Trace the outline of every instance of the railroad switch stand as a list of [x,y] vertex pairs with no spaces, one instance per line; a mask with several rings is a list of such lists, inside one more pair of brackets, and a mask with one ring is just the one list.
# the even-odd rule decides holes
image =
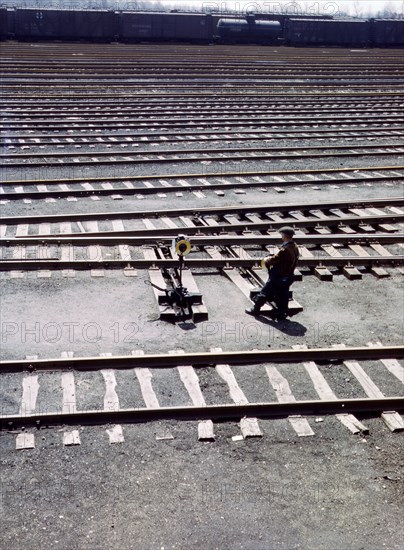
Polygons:
[[175,320],[184,320],[193,318],[195,320],[195,315],[192,309],[193,305],[201,306],[203,303],[202,298],[202,294],[198,292],[189,292],[187,288],[183,285],[183,274],[185,261],[185,257],[191,250],[191,243],[184,236],[180,236],[173,241],[173,248],[178,257],[179,264],[169,276],[172,288],[162,288],[151,282],[148,284],[164,293],[158,296],[158,303],[162,306],[167,306],[173,309]]
[[182,319],[192,318],[193,315],[192,310],[192,305],[202,304],[202,293],[189,292],[187,288],[183,286],[182,279],[184,264],[184,255],[188,253],[185,248],[186,244],[182,243],[181,244],[177,244],[176,249],[178,255],[179,267],[177,272],[178,284],[175,284],[175,280],[173,277],[173,288],[170,290],[165,289],[166,295],[166,303],[174,308],[176,316]]

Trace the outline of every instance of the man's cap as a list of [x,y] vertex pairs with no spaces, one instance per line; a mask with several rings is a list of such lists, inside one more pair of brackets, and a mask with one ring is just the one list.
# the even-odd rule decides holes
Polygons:
[[294,236],[295,232],[293,228],[289,226],[284,226],[279,229],[279,233],[288,235],[289,236]]

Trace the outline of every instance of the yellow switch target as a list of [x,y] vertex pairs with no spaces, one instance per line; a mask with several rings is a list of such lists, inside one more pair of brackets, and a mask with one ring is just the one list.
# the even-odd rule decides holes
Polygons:
[[175,246],[175,250],[177,254],[181,256],[184,256],[188,255],[191,250],[192,247],[191,243],[187,240],[183,239],[183,240],[178,241]]

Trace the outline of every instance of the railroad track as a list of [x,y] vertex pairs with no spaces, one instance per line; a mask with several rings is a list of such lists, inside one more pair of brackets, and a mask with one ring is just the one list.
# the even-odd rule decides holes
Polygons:
[[0,74],[4,78],[16,79],[33,77],[37,79],[51,77],[56,80],[68,78],[90,80],[98,78],[111,79],[118,77],[129,79],[134,77],[151,78],[160,77],[167,78],[221,77],[234,76],[238,77],[271,78],[281,76],[285,78],[318,78],[316,79],[347,77],[355,79],[390,77],[404,77],[404,66],[396,64],[387,64],[381,67],[363,68],[358,75],[357,66],[320,68],[314,65],[312,66],[295,64],[279,67],[271,63],[255,65],[250,63],[240,64],[227,63],[217,67],[207,63],[203,64],[196,59],[193,63],[189,62],[157,64],[137,62],[130,64],[121,63],[117,65],[102,65],[98,63],[68,65],[64,63],[59,63],[56,72],[54,67],[38,63],[33,69],[32,65],[11,64],[3,63]]
[[[118,53],[120,59],[132,61],[138,58],[142,61],[149,59],[160,61],[165,59],[172,61],[172,56],[174,52],[180,60],[187,59],[192,60],[195,53],[201,53],[201,45],[164,43],[165,44],[154,44],[152,49],[146,44],[117,44],[109,45],[74,43],[68,42],[72,49],[67,51],[65,43],[56,43],[51,45],[55,48],[51,53],[48,44],[37,43],[34,48],[29,44],[6,42],[4,51],[8,53],[15,51],[19,53],[19,60],[38,58],[38,50],[45,58],[52,58],[55,52],[68,61],[72,61],[71,52],[82,54],[78,62],[89,59],[97,62],[107,60],[113,61]],[[319,61],[321,65],[326,58],[327,63],[333,61],[348,62],[360,64],[375,59],[393,59],[402,62],[401,52],[397,50],[348,50],[333,48],[320,48],[312,47],[305,50],[304,62]],[[268,53],[279,53],[278,47],[251,45],[247,48],[243,45],[218,45],[213,48],[207,48],[202,54],[208,59],[224,58],[233,60],[266,58]],[[301,59],[301,50],[292,48],[282,48],[282,54],[285,58],[297,60]]]
[[[294,225],[302,254],[299,265],[323,280],[332,280],[333,274],[328,268],[341,272],[350,279],[362,278],[362,273],[357,267],[365,268],[378,277],[386,277],[390,275],[382,266],[401,267],[404,263],[402,230],[404,218],[404,198],[358,201],[357,207],[351,202],[269,206],[245,206],[197,209],[193,215],[189,209],[127,213],[119,212],[11,218],[2,218],[0,246],[2,257],[0,269],[4,271],[35,270],[49,270],[102,269],[148,269],[159,268],[164,271],[177,265],[170,252],[172,238],[183,233],[191,237],[195,249],[186,262],[189,268],[214,268],[224,270],[231,268],[247,269],[251,287],[259,285],[265,276],[252,273],[260,264],[260,260],[280,240],[275,231],[285,224]],[[144,256],[144,246],[153,247],[153,255]]]
[[127,147],[131,144],[161,143],[216,142],[214,141],[226,142],[282,140],[315,139],[323,140],[328,138],[353,140],[354,138],[371,140],[378,138],[388,139],[395,138],[402,138],[404,134],[404,127],[391,125],[388,130],[386,126],[378,127],[368,126],[364,129],[359,127],[351,130],[309,129],[299,131],[287,129],[270,131],[264,130],[230,131],[206,131],[202,133],[184,133],[176,132],[142,133],[115,132],[111,135],[104,135],[94,136],[98,132],[73,134],[72,130],[65,134],[21,134],[17,136],[0,138],[0,147],[11,149],[18,148],[22,150],[40,148],[50,145],[59,148],[78,145],[87,146],[95,144],[108,146],[119,145]]
[[105,100],[104,96],[97,94],[91,97],[85,96],[85,101],[78,96],[73,102],[71,96],[68,101],[61,99],[57,104],[46,97],[36,97],[35,104],[31,107],[28,101],[32,97],[24,93],[24,102],[16,98],[4,100],[3,118],[20,118],[24,116],[33,118],[37,118],[71,113],[77,111],[84,116],[89,115],[96,117],[105,114],[115,114],[140,113],[145,116],[152,115],[156,110],[159,114],[181,112],[199,113],[204,111],[224,113],[236,111],[240,115],[240,108],[249,113],[259,113],[263,111],[273,114],[286,113],[297,110],[301,113],[320,113],[329,114],[342,112],[368,111],[383,112],[401,110],[403,103],[402,95],[389,96],[381,103],[380,98],[372,96],[361,97],[353,96],[339,96],[325,97],[318,94],[310,94],[305,98],[298,99],[292,94],[288,97],[247,95],[240,98],[240,95],[218,96],[212,97],[205,95],[198,97],[193,96],[175,97],[175,101],[168,93],[164,102],[158,96],[154,99],[145,98],[136,96],[136,101],[127,97],[123,98],[118,107],[115,102]]
[[281,98],[288,101],[292,100],[303,105],[316,99],[320,105],[327,101],[344,102],[348,101],[352,104],[363,101],[372,102],[380,102],[386,99],[398,101],[403,99],[404,92],[398,91],[375,90],[362,92],[357,90],[353,91],[336,89],[332,91],[317,90],[312,92],[308,91],[303,96],[290,89],[281,94],[269,91],[262,93],[252,89],[240,92],[230,88],[224,92],[213,94],[206,90],[199,93],[184,91],[178,94],[170,91],[162,92],[156,90],[151,99],[149,92],[131,93],[130,91],[125,94],[113,93],[107,90],[98,90],[90,95],[77,93],[72,94],[66,93],[53,94],[50,90],[39,95],[35,95],[28,93],[4,94],[5,105],[20,104],[24,100],[24,106],[35,104],[40,100],[47,104],[51,102],[63,105],[88,99],[90,105],[98,106],[108,100],[108,104],[114,104],[114,98],[118,97],[123,105],[134,100],[161,101],[165,103],[164,98],[166,98],[169,105],[173,100],[186,101],[199,101],[203,100],[216,101],[238,101],[241,96],[247,101],[261,99],[265,101],[270,100],[282,103]]
[[37,199],[53,200],[58,199],[76,200],[78,196],[88,196],[97,199],[101,196],[109,195],[114,199],[120,199],[124,195],[134,195],[141,200],[146,195],[154,194],[162,198],[166,197],[168,193],[176,193],[176,196],[183,196],[184,192],[190,192],[202,199],[210,191],[222,197],[225,191],[230,190],[242,194],[249,188],[257,188],[266,193],[272,190],[279,193],[284,192],[284,188],[308,185],[318,188],[341,185],[352,186],[370,186],[381,183],[391,185],[395,182],[402,183],[404,176],[404,166],[385,166],[314,170],[292,170],[248,171],[241,168],[234,171],[211,172],[207,170],[199,173],[165,174],[148,176],[104,177],[85,177],[74,178],[72,173],[69,178],[29,179],[25,168],[10,167],[2,170],[4,176],[6,170],[13,170],[12,175],[23,179],[3,180],[0,186],[0,204],[13,200],[31,201]]
[[20,134],[14,137],[0,138],[0,146],[9,150],[19,149],[23,151],[29,149],[34,150],[48,146],[59,148],[81,146],[88,147],[92,145],[104,146],[108,148],[116,146],[126,147],[160,143],[166,144],[171,143],[213,143],[218,141],[222,143],[233,142],[265,142],[282,139],[295,141],[303,139],[317,139],[321,141],[325,139],[352,140],[366,140],[400,138],[404,137],[403,127],[393,125],[389,130],[385,127],[376,127],[356,128],[348,131],[340,130],[329,130],[309,129],[298,131],[288,129],[271,131],[261,130],[237,131],[233,132],[213,131],[206,131],[202,133],[163,132],[153,133],[140,133],[114,132],[112,136],[102,134],[97,137],[96,132],[75,134],[71,131],[63,135],[59,133],[46,135],[40,134],[33,135],[29,134]]
[[[195,65],[195,48],[189,47],[185,56],[170,46],[149,52],[150,47],[105,47],[75,46],[67,53],[64,46],[55,44],[51,51],[26,45],[5,50],[8,57],[21,56],[6,63],[3,93],[7,110],[0,125],[5,135],[0,144],[4,148],[30,148],[28,154],[9,154],[1,169],[8,179],[0,186],[0,202],[65,199],[73,201],[82,196],[121,199],[124,195],[170,197],[193,193],[199,200],[212,192],[222,197],[228,189],[240,195],[250,188],[280,193],[289,187],[336,188],[401,184],[404,179],[404,165],[315,170],[222,171],[202,170],[198,173],[133,175],[123,166],[122,176],[87,177],[78,173],[85,165],[153,163],[160,162],[205,162],[235,160],[264,160],[340,156],[402,155],[404,149],[398,141],[402,136],[403,77],[401,59],[386,51],[377,67],[372,56],[356,55],[356,63],[349,65],[349,57],[333,50],[330,55],[306,53],[310,64],[298,68],[300,55],[289,53],[282,68],[259,65],[276,52],[262,48],[235,51],[222,47],[220,56],[208,54]],[[30,448],[36,443],[34,429],[56,426],[106,425],[110,443],[123,442],[126,434],[122,423],[170,419],[196,420],[200,439],[214,439],[214,422],[236,420],[243,438],[263,435],[265,419],[282,418],[298,436],[313,436],[316,424],[302,416],[334,415],[351,433],[368,433],[362,417],[380,416],[391,431],[403,431],[403,347],[381,347],[375,344],[371,347],[224,352],[215,348],[208,352],[143,355],[127,347],[129,356],[76,358],[67,350],[60,359],[3,360],[0,364],[4,404],[0,428],[16,433],[16,448]],[[3,278],[53,277],[74,277],[78,269],[86,270],[94,277],[105,276],[110,269],[121,269],[143,298],[154,295],[161,319],[176,320],[173,310],[161,301],[161,291],[143,286],[151,281],[169,290],[178,278],[178,261],[171,249],[172,237],[184,234],[190,237],[194,248],[187,258],[183,284],[192,292],[197,292],[197,275],[212,275],[218,286],[232,284],[248,299],[267,277],[259,262],[279,241],[278,229],[285,224],[294,226],[301,253],[297,278],[310,273],[325,281],[340,273],[351,280],[369,273],[379,278],[403,273],[404,198],[399,197],[292,204],[182,209],[3,217],[0,221],[0,270]],[[311,143],[306,147],[211,150],[176,149],[161,151],[44,152],[37,149],[48,145],[52,148],[125,145],[205,140],[236,141],[284,139],[375,138],[390,139],[381,145],[325,147]],[[61,167],[56,179],[35,179],[37,166]],[[63,428],[63,444],[79,444],[85,432]],[[206,321],[209,313],[204,303],[191,304],[193,322]],[[40,51],[41,73],[33,75],[30,65]],[[294,299],[289,302],[290,315],[303,309]],[[70,58],[76,49],[85,55],[78,60]],[[116,66],[117,51],[121,52],[122,66]],[[271,305],[265,305],[262,314],[271,313]],[[156,58],[163,56],[166,62],[157,66]],[[234,62],[242,54],[243,65]]]
[[[322,224],[326,226],[331,224],[329,220],[334,221],[333,225],[343,227],[348,218],[350,224],[361,226],[373,211],[373,224],[387,224],[389,219],[397,222],[401,221],[402,211],[400,207],[404,206],[404,200],[401,196],[393,197],[366,199],[354,199],[347,201],[292,203],[270,205],[245,205],[210,207],[190,207],[149,211],[133,210],[126,212],[80,213],[68,214],[13,216],[0,218],[3,238],[6,234],[6,227],[26,225],[25,235],[29,233],[33,236],[40,234],[36,231],[29,231],[29,225],[46,224],[50,225],[61,222],[77,223],[85,221],[122,220],[136,220],[155,219],[159,218],[166,221],[165,225],[160,226],[163,231],[174,225],[167,220],[176,220],[178,225],[177,229],[193,229],[183,222],[180,226],[179,221],[185,216],[191,216],[197,219],[211,217],[215,217],[216,221],[226,222],[226,231],[232,230],[243,231],[256,222],[251,220],[251,215],[262,216],[261,220],[276,227],[280,224],[290,224],[301,227],[312,227],[321,228]],[[237,215],[241,217],[235,226],[233,217]],[[14,237],[23,235],[17,233],[6,236]],[[202,231],[203,224],[199,223],[197,229]],[[226,221],[225,216],[232,216],[231,221]],[[86,231],[77,226],[78,233]],[[72,231],[62,231],[61,233],[72,233]],[[336,212],[334,217],[329,212]],[[223,228],[219,225],[219,231]]]
[[[227,352],[215,347],[209,352],[185,353],[178,349],[168,354],[144,355],[138,350],[127,356],[112,357],[108,352],[101,357],[73,358],[72,353],[63,352],[61,359],[39,359],[33,356],[25,360],[5,360],[0,363],[1,372],[20,372],[24,376],[8,380],[4,388],[0,429],[17,433],[16,449],[35,447],[35,431],[61,425],[66,426],[62,439],[65,445],[80,445],[80,432],[66,427],[106,424],[110,443],[124,443],[124,432],[121,424],[172,419],[197,421],[198,440],[215,440],[214,423],[228,421],[239,422],[241,438],[264,436],[264,419],[287,419],[290,431],[300,437],[315,436],[313,419],[309,421],[305,416],[333,415],[353,434],[368,434],[370,429],[363,423],[364,418],[380,416],[391,432],[404,431],[404,422],[399,413],[404,411],[402,388],[404,370],[400,362],[404,356],[403,347],[370,344],[364,348],[348,348],[342,345],[330,348],[310,349],[300,346],[288,350]],[[373,378],[387,387],[396,389],[396,395],[386,397]],[[98,408],[87,409],[88,395]],[[166,428],[166,436],[157,439],[174,439]],[[347,373],[353,380],[346,384]]]
[[[54,127],[60,131],[92,127],[93,129],[102,128],[107,129],[118,128],[122,130],[122,126],[139,129],[158,127],[160,129],[190,127],[197,130],[207,127],[211,129],[225,127],[254,127],[267,128],[270,132],[274,126],[289,127],[328,125],[342,125],[349,126],[367,123],[382,124],[402,124],[404,120],[402,114],[380,115],[358,115],[324,116],[298,116],[294,115],[277,117],[271,116],[263,116],[252,118],[248,116],[237,116],[224,118],[219,116],[215,117],[171,118],[135,118],[125,117],[121,120],[110,119],[102,121],[92,118],[82,122],[79,117],[72,116],[70,121],[61,119],[37,120],[30,120],[29,124],[35,131],[42,130],[49,131],[49,127]],[[28,121],[0,122],[0,129],[9,132],[21,129],[26,132]]]
[[[33,109],[3,108],[0,118],[1,122],[9,121],[16,122],[28,122],[34,119],[40,119],[53,118],[56,114],[59,118],[66,117],[70,118],[75,111],[81,119],[90,118],[111,117],[118,118],[138,114],[142,118],[148,117],[152,118],[157,114],[161,116],[171,116],[180,114],[190,116],[199,116],[203,114],[239,115],[244,112],[251,115],[276,114],[282,113],[290,115],[292,110],[299,105],[278,106],[262,104],[222,105],[215,106],[210,103],[201,105],[185,105],[179,104],[171,106],[159,104],[145,106],[141,104],[134,106],[121,106],[106,109],[99,106],[95,108],[88,105],[75,106],[73,109],[62,107],[50,109],[40,108]],[[335,107],[319,108],[318,105],[300,106],[299,107],[299,114],[321,115],[328,115],[336,113],[357,113],[358,109],[363,113],[371,112],[396,114],[402,112],[403,102],[391,103],[386,102],[383,106],[360,104],[353,107],[340,105]]]
[[[215,47],[214,52],[207,49],[189,47],[185,52],[175,47],[168,47],[165,53],[155,47],[152,54],[140,46],[104,46],[104,50],[89,47],[76,50],[80,55],[80,60],[70,58],[74,51],[69,54],[70,59],[66,59],[66,53],[56,47],[52,53],[52,68],[47,62],[49,55],[45,48],[36,48],[35,59],[41,73],[32,74],[33,51],[8,44],[4,51],[3,78],[19,84],[24,88],[36,83],[38,89],[48,85],[48,79],[52,78],[55,90],[64,82],[78,91],[84,84],[90,87],[98,86],[101,80],[112,86],[121,85],[122,79],[126,79],[125,90],[137,88],[156,87],[163,84],[166,89],[172,86],[183,86],[182,81],[188,80],[187,89],[201,87],[200,81],[204,81],[204,87],[219,89],[222,83],[237,85],[249,90],[244,81],[254,81],[256,87],[260,86],[268,90],[276,85],[286,89],[291,85],[304,89],[316,86],[337,86],[341,84],[370,89],[402,84],[402,63],[398,56],[387,53],[371,56],[353,53],[313,55],[306,51],[307,59],[302,62],[300,53],[279,51],[268,48],[251,48],[247,53],[241,48]],[[15,89],[6,84],[5,91]],[[182,79],[178,84],[173,84],[174,79]],[[93,79],[89,79],[87,71],[91,71]],[[115,61],[118,54],[120,61],[119,66]],[[282,61],[282,68],[277,62]]]
[[[92,83],[77,84],[74,86],[68,79],[65,84],[61,83],[52,86],[55,96],[65,93],[74,95],[99,93],[99,87],[105,88],[106,95],[110,95],[114,89],[116,95],[139,94],[165,94],[163,92],[192,95],[207,95],[207,88],[212,95],[223,95],[223,86],[228,86],[230,91],[236,89],[238,95],[251,93],[251,88],[255,89],[255,94],[267,94],[274,91],[278,94],[289,91],[290,87],[302,89],[302,93],[318,92],[320,90],[325,94],[334,94],[337,87],[347,87],[347,93],[367,94],[377,87],[376,95],[404,93],[404,84],[395,80],[378,80],[369,85],[367,79],[362,82],[339,79],[319,82],[306,80],[304,84],[300,80],[283,83],[281,79],[268,83],[267,79],[262,82],[252,82],[243,86],[243,81],[226,79],[221,82],[206,80],[201,82],[196,79],[192,82],[186,81],[178,84],[172,83],[168,84],[149,80],[142,82],[128,82],[123,85],[119,82],[109,81],[106,87],[101,79]],[[3,84],[2,89],[7,96],[20,97],[27,92],[31,94],[37,94],[40,98],[44,93],[48,94],[49,83],[47,79],[39,83],[26,80],[17,81],[13,84]]]
[[[70,259],[74,255],[71,249],[66,250],[67,259],[56,254],[45,246],[36,250],[31,258],[18,259],[24,252],[21,247],[14,251],[14,257],[9,260],[0,260],[0,271],[11,273],[11,278],[24,278],[24,273],[37,270],[39,278],[50,278],[53,272],[61,270],[65,277],[74,277],[76,271],[84,270],[91,271],[91,275],[95,277],[103,277],[105,270],[122,269],[125,276],[136,276],[134,269],[147,270],[165,270],[178,268],[178,259],[160,258],[133,259],[127,256],[123,259],[114,259],[112,252],[106,253],[107,258],[100,258],[98,250],[83,250],[81,259]],[[382,272],[382,276],[387,276],[384,267],[395,267],[404,265],[404,257],[392,254],[373,257],[368,254],[363,256],[337,256],[329,257],[325,255],[321,257],[309,256],[300,260],[301,267],[310,270],[324,280],[333,280],[333,274],[328,268],[336,269],[335,274],[343,273],[348,279],[362,279],[362,272],[356,268],[366,269],[379,278],[378,271]],[[188,259],[187,266],[191,271],[198,269],[213,270],[229,270],[233,268],[240,268],[252,270],[260,269],[261,256],[254,258],[219,257],[221,258]],[[250,279],[246,280],[251,291],[265,283],[265,272],[262,276],[254,278],[255,284]],[[61,253],[66,252],[62,245]],[[126,255],[127,246],[122,253]],[[374,246],[383,246],[378,243]],[[163,287],[169,289],[167,285]]]
[[[113,95],[109,98],[102,94],[97,93],[90,98],[77,96],[60,97],[60,101],[55,101],[54,96],[40,97],[41,103],[34,103],[34,97],[27,94],[25,102],[18,98],[14,97],[5,98],[3,102],[5,112],[12,108],[19,112],[27,113],[39,111],[51,112],[53,110],[63,110],[68,108],[85,110],[90,109],[97,111],[106,108],[110,110],[133,109],[174,108],[187,107],[196,108],[213,106],[217,108],[231,108],[240,104],[240,98],[238,94],[231,93],[215,97],[203,95],[199,97],[184,95],[184,97],[172,96],[168,93],[164,101],[159,94],[155,97],[145,96],[127,96],[121,99],[119,107],[113,100]],[[298,107],[302,109],[312,108],[337,109],[359,107],[369,108],[370,106],[391,108],[401,108],[403,103],[403,97],[400,93],[388,95],[383,101],[376,95],[338,95],[337,90],[334,95],[330,97],[318,94],[308,94],[302,97],[292,93],[288,93],[286,97],[277,95],[258,96],[249,94],[243,97],[243,107],[248,108],[266,108],[273,109],[277,107],[283,110],[293,107]]]
[[138,164],[151,163],[155,165],[166,163],[219,161],[258,160],[267,160],[329,158],[377,156],[388,156],[401,157],[404,153],[404,144],[391,143],[387,144],[339,145],[311,145],[296,147],[252,147],[244,148],[224,147],[202,149],[183,149],[135,151],[128,153],[121,150],[112,151],[68,152],[48,152],[45,158],[43,152],[15,153],[8,153],[0,157],[0,167],[68,166],[81,165],[93,165]]
[[275,84],[284,83],[307,86],[307,83],[318,85],[343,83],[356,84],[370,84],[374,85],[383,84],[404,84],[404,71],[380,72],[370,71],[366,73],[358,74],[356,68],[352,71],[344,71],[338,74],[331,72],[327,74],[311,73],[296,71],[292,73],[283,68],[265,72],[252,69],[240,71],[230,68],[226,71],[223,67],[216,71],[212,69],[208,72],[194,70],[185,72],[176,66],[175,73],[172,68],[159,73],[151,71],[137,71],[135,66],[128,72],[114,73],[104,72],[97,74],[94,68],[90,75],[81,72],[59,73],[54,70],[48,73],[39,71],[33,72],[11,73],[0,71],[3,82],[25,83],[28,78],[31,85],[40,85],[51,77],[55,84],[71,82],[73,86],[90,85],[97,84],[100,80],[105,81],[109,84],[121,84],[123,80],[130,85],[135,85],[152,82],[158,84],[164,83],[179,82],[183,79],[188,79],[197,83],[206,80],[207,84],[211,83],[210,79],[223,80],[230,82],[239,82],[243,84],[245,80],[251,80],[255,83],[267,82]]

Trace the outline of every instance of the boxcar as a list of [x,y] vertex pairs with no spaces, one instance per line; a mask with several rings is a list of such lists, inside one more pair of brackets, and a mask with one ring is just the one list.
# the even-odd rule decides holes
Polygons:
[[200,14],[177,14],[171,13],[165,15],[163,27],[163,37],[176,40],[190,40],[198,42],[205,42],[213,40],[213,20],[210,15]]
[[15,35],[15,10],[13,9],[7,9],[7,38],[12,39],[14,39]]
[[87,11],[75,10],[29,9],[16,9],[16,38],[22,40],[78,40],[112,41],[117,33],[117,17],[115,12],[103,10],[89,10]]
[[268,20],[279,21],[283,28],[288,20],[291,18],[294,19],[321,19],[332,20],[334,17],[325,15],[293,14],[285,14],[267,13],[264,12],[260,13],[255,13],[255,20]]
[[3,7],[1,8],[0,9],[0,39],[4,41],[7,37],[8,33],[8,23],[7,18],[8,20],[7,12],[7,8]]
[[228,42],[255,42],[272,43],[281,37],[282,32],[281,23],[277,21],[268,21],[260,20],[260,21],[236,19],[219,19],[217,26],[217,33],[221,40]]
[[306,45],[322,45],[351,46],[365,46],[369,44],[370,37],[369,32],[370,27],[368,21],[364,20],[330,20],[308,19],[290,19],[286,22],[285,29],[285,37],[286,43],[293,46]]
[[99,42],[108,42],[117,37],[118,31],[118,17],[116,12],[104,10],[91,10],[87,11],[74,11],[75,16],[74,29],[75,33],[72,38],[91,40]]
[[152,13],[130,12],[122,11],[119,15],[119,38],[124,41],[158,40],[162,37],[162,13]]
[[212,40],[213,36],[213,25],[211,15],[199,14],[163,13],[127,12],[120,12],[120,29],[119,34],[121,39],[125,41],[138,41],[142,40],[161,41],[189,41],[204,42]]
[[404,46],[404,20],[375,20],[373,23],[373,43],[376,47],[393,46]]
[[[20,40],[36,40],[56,39],[60,38],[60,22],[61,18],[60,14],[60,10],[40,9],[33,9],[22,8],[16,9],[15,22],[16,27],[15,32],[16,38]],[[72,25],[72,17],[69,22],[65,21],[69,29]]]

